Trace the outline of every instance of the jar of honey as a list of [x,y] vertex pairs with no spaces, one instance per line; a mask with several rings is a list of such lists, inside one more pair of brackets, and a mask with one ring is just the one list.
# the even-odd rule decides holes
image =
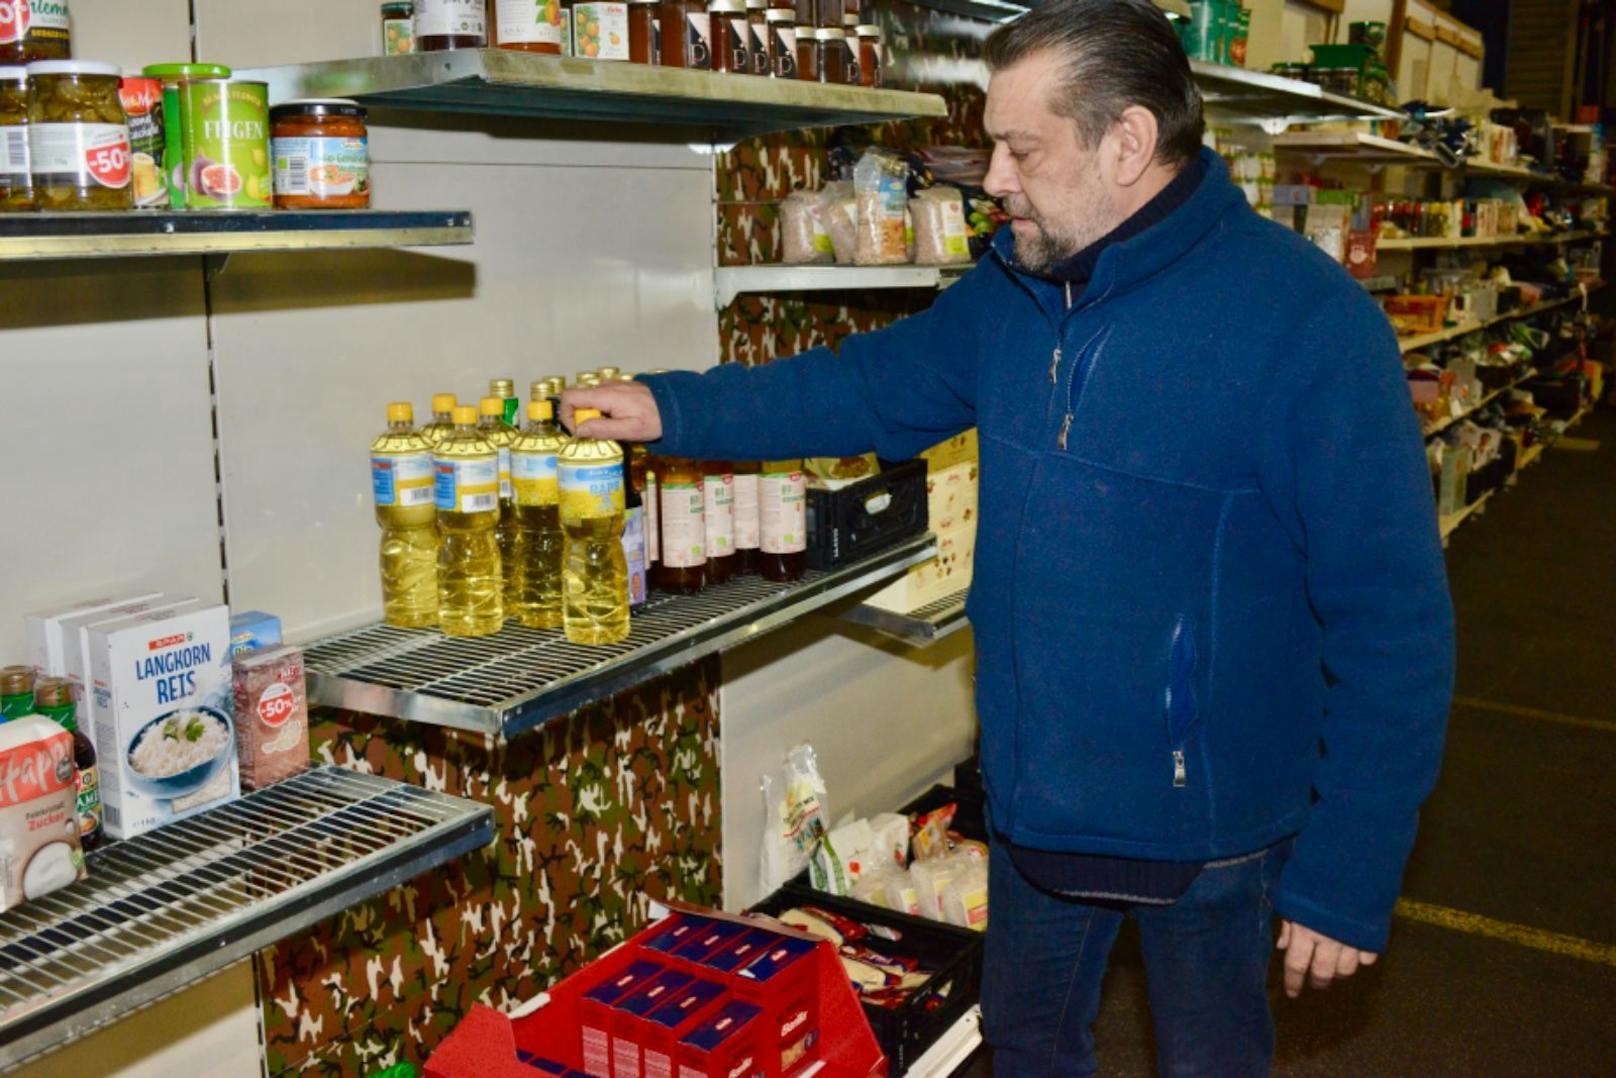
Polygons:
[[881,32],[879,26],[866,24],[857,27],[859,85],[876,88],[882,87],[882,56]]
[[712,54],[712,67],[713,71],[741,74],[748,73],[751,65],[749,31],[743,0],[710,0],[708,8]]
[[818,43],[819,81],[823,83],[845,84],[848,80],[851,59],[844,31],[838,27],[823,27],[816,31],[815,37]]
[[661,40],[659,13],[659,0],[628,0],[628,34],[630,62],[651,65],[660,64]]

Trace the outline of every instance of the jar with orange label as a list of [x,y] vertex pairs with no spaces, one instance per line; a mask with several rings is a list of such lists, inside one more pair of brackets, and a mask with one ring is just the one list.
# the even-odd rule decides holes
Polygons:
[[274,206],[279,209],[367,209],[370,204],[370,190],[366,109],[347,99],[307,99],[288,102],[271,109],[271,157],[274,173]]

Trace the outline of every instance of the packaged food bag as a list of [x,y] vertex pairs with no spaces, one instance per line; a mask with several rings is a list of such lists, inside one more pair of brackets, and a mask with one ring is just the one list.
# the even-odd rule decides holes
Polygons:
[[762,779],[765,815],[760,862],[760,883],[763,893],[771,894],[808,867],[811,853],[827,834],[829,813],[826,803],[826,788],[818,770],[814,750],[808,744],[800,744],[789,751],[780,771]]
[[826,185],[819,194],[818,203],[821,225],[827,233],[832,245],[834,260],[837,264],[854,264],[856,251],[857,215],[853,183],[846,181],[835,181]]
[[822,222],[819,195],[813,192],[795,191],[781,205],[782,261],[787,264],[824,264],[833,262],[834,251],[831,239]]
[[854,195],[856,207],[855,263],[861,265],[902,264],[907,262],[906,226],[908,166],[898,157],[890,152],[872,149],[862,154],[854,170]]
[[850,895],[855,899],[887,909],[915,916],[922,916],[917,885],[909,871],[893,865],[884,864],[867,869],[854,884]]
[[959,872],[944,882],[939,892],[942,920],[950,924],[983,932],[988,928],[988,871],[986,862],[968,856],[963,858],[963,866]]
[[980,866],[981,862],[973,856],[951,855],[928,861],[918,861],[911,866],[910,873],[915,883],[921,916],[938,921],[945,921],[944,898],[956,880],[972,871],[973,866]]
[[960,193],[952,187],[942,186],[923,190],[908,204],[914,224],[915,248],[914,262],[923,265],[942,265],[970,262],[969,235]]
[[36,715],[26,715],[0,725],[0,911],[8,910],[70,884],[86,876],[77,811],[77,789],[73,737],[52,720]]
[[309,762],[309,734],[303,654],[299,648],[287,646],[236,655],[233,665],[235,730],[241,787],[249,791],[284,780],[306,769]]

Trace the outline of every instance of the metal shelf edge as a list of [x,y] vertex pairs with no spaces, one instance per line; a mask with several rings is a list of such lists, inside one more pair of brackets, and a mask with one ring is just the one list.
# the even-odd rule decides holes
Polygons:
[[913,646],[927,646],[966,627],[969,623],[965,613],[966,592],[962,591],[905,614],[866,604],[860,604],[839,614],[843,620],[869,628]]
[[[492,806],[435,793],[434,798],[456,801],[473,810],[459,819],[441,822],[401,843],[352,862],[311,885],[306,894],[290,893],[266,902],[218,932],[188,939],[113,978],[51,1001],[0,1029],[0,1070],[10,1068],[63,1045],[247,957],[262,948],[494,841]],[[368,774],[366,779],[398,786],[408,785]],[[409,856],[399,859],[400,847],[407,849]]]

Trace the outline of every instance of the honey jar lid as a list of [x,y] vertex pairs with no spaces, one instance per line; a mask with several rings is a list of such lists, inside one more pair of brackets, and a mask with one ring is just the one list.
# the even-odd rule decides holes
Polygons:
[[282,103],[270,109],[270,117],[272,121],[283,118],[296,116],[317,117],[345,117],[363,120],[367,117],[367,110],[352,99],[298,99]]
[[31,62],[26,69],[29,77],[68,75],[121,78],[123,70],[118,65],[92,61],[61,60]]
[[815,33],[815,39],[822,41],[828,41],[845,40],[846,36],[844,30],[832,27],[830,28],[820,28]]
[[34,684],[34,673],[31,667],[20,665],[13,665],[0,668],[0,695],[16,695],[26,692],[32,692]]

